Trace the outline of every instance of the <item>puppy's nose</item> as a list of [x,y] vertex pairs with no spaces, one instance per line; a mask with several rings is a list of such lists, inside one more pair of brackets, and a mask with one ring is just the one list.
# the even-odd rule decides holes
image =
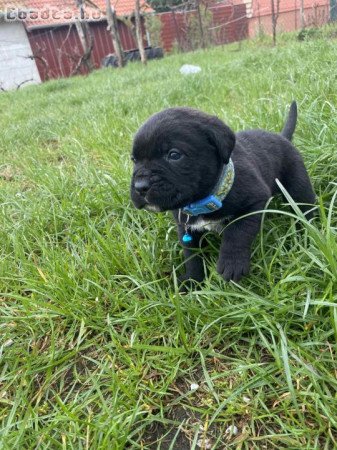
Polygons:
[[145,179],[140,179],[142,180],[137,180],[134,185],[135,189],[140,195],[145,196],[150,187],[150,185],[149,180]]

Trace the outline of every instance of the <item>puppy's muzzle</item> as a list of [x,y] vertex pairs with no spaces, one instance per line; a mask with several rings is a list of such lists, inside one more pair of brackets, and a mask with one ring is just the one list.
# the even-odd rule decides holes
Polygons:
[[150,187],[150,183],[148,179],[142,178],[137,180],[136,180],[134,184],[134,187],[138,195],[145,197]]

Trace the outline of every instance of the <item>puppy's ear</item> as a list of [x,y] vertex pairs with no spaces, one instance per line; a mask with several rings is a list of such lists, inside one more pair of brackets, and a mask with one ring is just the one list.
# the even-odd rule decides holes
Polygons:
[[207,132],[208,138],[210,142],[217,150],[220,157],[224,164],[228,163],[233,149],[235,145],[235,135],[233,131],[219,119],[217,117],[213,117],[209,124],[207,128]]

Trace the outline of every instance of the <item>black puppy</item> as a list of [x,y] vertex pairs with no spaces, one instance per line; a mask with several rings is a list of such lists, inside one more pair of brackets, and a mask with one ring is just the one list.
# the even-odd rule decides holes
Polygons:
[[316,198],[301,156],[290,141],[296,126],[297,106],[293,101],[287,121],[280,135],[260,130],[243,131],[236,134],[218,118],[190,108],[170,108],[153,115],[141,127],[134,137],[132,157],[134,168],[131,186],[131,196],[135,207],[155,212],[172,210],[178,226],[179,237],[184,247],[186,274],[180,278],[181,281],[190,280],[202,281],[205,276],[202,259],[199,253],[193,253],[193,248],[199,248],[203,234],[209,230],[222,231],[222,241],[216,270],[224,279],[237,281],[249,272],[251,245],[260,228],[261,214],[253,214],[236,221],[228,223],[241,216],[263,210],[268,199],[279,191],[276,181],[277,178],[308,216]]

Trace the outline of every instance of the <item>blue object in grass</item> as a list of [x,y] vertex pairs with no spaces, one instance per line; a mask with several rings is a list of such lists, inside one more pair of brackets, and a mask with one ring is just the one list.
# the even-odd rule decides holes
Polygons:
[[192,236],[188,233],[186,232],[183,237],[182,239],[183,243],[189,243],[193,240]]

